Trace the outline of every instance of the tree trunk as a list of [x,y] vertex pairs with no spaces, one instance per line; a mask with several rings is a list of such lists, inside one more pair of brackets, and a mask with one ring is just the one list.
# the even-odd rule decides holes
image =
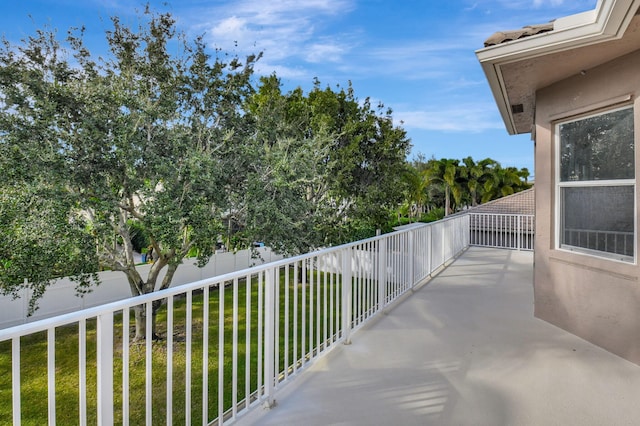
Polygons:
[[[147,303],[142,305],[138,305],[134,307],[135,319],[135,334],[133,340],[135,342],[145,341],[147,337],[147,329],[146,325],[147,315]],[[162,340],[161,339],[156,332],[156,326],[157,312],[161,304],[160,300],[152,303],[151,312],[152,317],[151,320],[151,339],[154,340]]]
[[[135,334],[133,340],[135,342],[145,341],[147,334],[146,322],[147,316],[147,304],[143,304],[141,305],[134,306],[135,322]],[[150,286],[148,282],[145,284],[135,270],[127,273],[132,294],[133,297],[153,292],[155,285]],[[157,311],[162,304],[162,301],[154,301],[151,305],[152,324],[151,325],[151,338],[155,340],[160,340],[156,332],[156,317]]]
[[450,190],[448,186],[445,189],[445,217],[449,215],[450,213]]

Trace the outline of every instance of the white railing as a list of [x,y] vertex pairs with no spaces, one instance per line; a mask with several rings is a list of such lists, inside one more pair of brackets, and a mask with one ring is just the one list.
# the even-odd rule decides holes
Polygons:
[[[101,285],[93,287],[91,292],[80,297],[76,297],[76,283],[68,278],[61,278],[48,288],[44,295],[38,301],[38,309],[29,317],[29,301],[33,293],[28,287],[19,291],[17,298],[12,295],[0,295],[0,329],[56,316],[116,301],[131,298],[131,291],[126,276],[120,271],[103,271],[98,273]],[[266,247],[261,247],[251,250],[243,250],[236,252],[215,253],[204,267],[198,267],[194,259],[185,259],[174,275],[171,286],[173,287],[245,269],[249,267],[281,259],[283,256],[276,254]],[[152,264],[137,266],[141,276],[147,276]],[[165,269],[160,274],[157,281],[161,282],[164,277]]]
[[[353,332],[448,262],[469,245],[470,216],[464,215],[423,226],[299,256],[138,297],[7,329],[0,331],[0,424],[90,424],[222,424],[233,419],[252,406],[273,404],[275,391],[317,358],[342,342],[348,343]],[[148,337],[140,342],[132,342],[132,314],[136,306],[144,306],[149,313],[158,305],[156,330],[164,339],[157,342]],[[144,325],[147,336],[151,336],[154,325],[149,314]]]
[[469,213],[470,219],[470,245],[497,248],[505,248],[521,250],[533,250],[534,246],[535,220],[534,215],[499,214],[483,213]]
[[[195,282],[179,287],[27,324],[0,331],[0,424],[113,424],[222,424],[236,418],[252,406],[273,404],[275,391],[316,359],[340,343],[348,343],[353,332],[443,266],[471,244],[517,248],[527,248],[528,234],[533,239],[533,222],[527,217],[514,218],[464,215],[426,225]],[[156,331],[164,338],[160,342],[147,338],[139,342],[132,341],[133,311],[141,305],[149,312],[157,307]],[[152,336],[154,324],[149,316],[144,324],[147,336]]]

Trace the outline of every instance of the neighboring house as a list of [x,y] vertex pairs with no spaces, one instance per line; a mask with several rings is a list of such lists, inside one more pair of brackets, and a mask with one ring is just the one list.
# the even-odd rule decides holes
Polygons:
[[532,188],[490,201],[468,209],[463,211],[462,213],[477,213],[498,214],[521,215],[531,215],[535,214],[535,192],[533,186]]
[[470,214],[470,245],[501,247],[507,247],[520,250],[521,249],[532,250],[533,246],[535,222],[533,216],[535,212],[535,192],[533,187],[465,210],[454,215]]
[[594,10],[558,19],[550,23],[494,34],[477,53],[493,93],[507,130],[511,134],[531,133],[535,144],[536,212],[534,288],[535,315],[640,365],[640,268],[638,264],[638,152],[636,148],[640,129],[640,0],[599,0]]

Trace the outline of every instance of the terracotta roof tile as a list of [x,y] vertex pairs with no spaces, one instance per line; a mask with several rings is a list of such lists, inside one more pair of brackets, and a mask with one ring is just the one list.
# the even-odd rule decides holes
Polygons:
[[466,212],[479,213],[508,214],[522,214],[533,215],[535,212],[535,195],[534,188],[529,189],[504,197],[489,202],[467,210]]
[[492,46],[527,37],[543,33],[553,31],[554,27],[553,21],[546,24],[529,25],[522,28],[523,29],[496,32],[492,35],[484,42],[484,46],[487,47]]

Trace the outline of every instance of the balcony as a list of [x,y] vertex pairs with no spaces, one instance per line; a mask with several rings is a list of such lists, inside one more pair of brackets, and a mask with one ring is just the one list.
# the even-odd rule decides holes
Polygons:
[[[635,395],[640,387],[640,368],[533,317],[532,254],[533,223],[531,217],[497,217],[465,215],[208,279],[159,292],[0,331],[0,376],[6,379],[0,387],[0,424],[92,424],[361,424],[631,424],[640,414]],[[157,327],[164,340],[132,343],[131,310],[143,304],[149,311],[156,300],[161,302]],[[40,350],[43,366],[33,373],[27,357]],[[73,351],[73,363],[64,362]],[[145,325],[150,336],[151,320]]]
[[339,346],[276,394],[277,406],[270,410],[254,410],[239,421],[238,425],[325,425],[329,424],[366,425],[609,425],[636,424],[640,414],[636,396],[640,387],[640,368],[575,336],[533,317],[532,252],[471,247],[432,280],[357,332],[350,345]]

